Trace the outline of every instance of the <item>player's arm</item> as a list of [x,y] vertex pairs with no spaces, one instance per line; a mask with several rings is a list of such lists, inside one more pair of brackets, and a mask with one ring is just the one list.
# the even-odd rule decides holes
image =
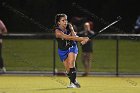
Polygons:
[[69,23],[68,25],[71,32],[72,37],[73,36],[77,36],[76,32],[75,32],[73,27],[72,24]]
[[0,22],[2,33],[5,33],[3,34],[7,33],[7,29],[3,22],[1,20]]
[[81,42],[83,41],[86,42],[90,39],[87,37],[79,37],[67,35],[57,29],[55,31],[56,38],[59,38],[67,40],[71,40]]

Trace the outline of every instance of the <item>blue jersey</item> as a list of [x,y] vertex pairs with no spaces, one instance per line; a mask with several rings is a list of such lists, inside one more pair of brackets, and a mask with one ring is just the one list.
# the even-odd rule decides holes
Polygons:
[[[58,46],[58,53],[60,58],[62,62],[67,58],[69,53],[72,52],[76,54],[78,54],[78,49],[76,41],[68,40],[62,40],[61,38],[57,38]],[[69,35],[70,33],[70,31],[68,30],[64,32],[63,30],[58,27],[55,29],[57,29],[63,32],[64,34]]]

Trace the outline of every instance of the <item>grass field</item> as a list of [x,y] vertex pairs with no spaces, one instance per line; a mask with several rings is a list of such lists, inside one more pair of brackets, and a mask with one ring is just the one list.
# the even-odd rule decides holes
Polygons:
[[[7,70],[12,71],[37,71],[51,71],[53,68],[53,40],[47,39],[6,39],[4,40],[3,53],[4,59]],[[91,62],[92,62],[92,70],[90,71],[101,72],[115,72],[116,70],[116,41],[111,39],[102,39],[100,40],[94,40],[93,50],[94,50]],[[140,57],[139,59],[140,51],[140,43],[139,41],[127,40],[120,40],[119,43],[119,72],[138,73],[140,73],[140,69],[139,71],[140,65]],[[55,51],[56,57],[56,66],[58,70],[63,71],[64,71],[64,68],[58,56],[57,51],[57,45],[56,47],[56,53]],[[79,71],[83,71],[84,70],[83,67],[81,60],[81,49],[79,45],[79,53],[77,61]]]
[[124,77],[78,77],[78,81],[79,81],[82,87],[77,89],[70,89],[66,88],[68,84],[69,81],[68,80],[66,77],[58,77],[52,76],[54,77],[42,76],[7,76],[1,75],[0,78],[0,93],[140,93],[140,78]]

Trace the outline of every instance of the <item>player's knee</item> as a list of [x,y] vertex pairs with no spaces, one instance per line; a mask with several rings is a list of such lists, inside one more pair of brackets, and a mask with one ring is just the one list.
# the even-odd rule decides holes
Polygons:
[[69,68],[73,68],[75,63],[73,62],[75,61],[70,61],[68,62]]

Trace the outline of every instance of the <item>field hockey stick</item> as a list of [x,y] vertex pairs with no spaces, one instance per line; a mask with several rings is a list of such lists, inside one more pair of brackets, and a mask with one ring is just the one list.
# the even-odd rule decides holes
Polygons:
[[122,18],[123,17],[118,16],[117,19],[118,20],[116,20],[107,26],[102,29],[96,33],[90,36],[89,35],[89,39],[95,38],[95,37],[104,31],[108,28],[120,21]]

